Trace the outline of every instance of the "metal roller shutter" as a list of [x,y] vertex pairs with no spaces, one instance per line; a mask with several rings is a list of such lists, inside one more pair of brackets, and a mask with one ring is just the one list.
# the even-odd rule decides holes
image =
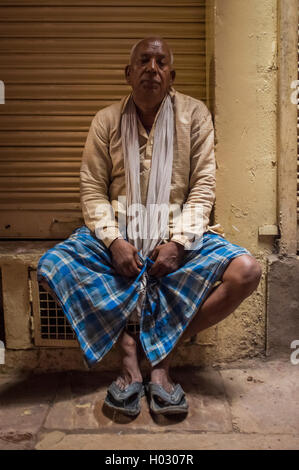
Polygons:
[[91,119],[98,110],[119,99],[130,91],[125,84],[123,70],[128,61],[128,53],[132,45],[141,38],[153,34],[165,37],[174,51],[177,72],[176,89],[200,99],[206,100],[205,41],[205,0],[87,0],[82,7],[82,0],[2,0],[0,10],[0,78],[5,84],[5,104],[0,105],[0,238],[64,238],[77,226],[81,224],[81,216],[79,194],[79,170],[82,152]]

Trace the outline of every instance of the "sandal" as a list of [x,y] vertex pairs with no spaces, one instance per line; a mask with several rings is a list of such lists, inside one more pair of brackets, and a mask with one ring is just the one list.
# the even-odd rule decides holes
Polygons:
[[176,384],[173,389],[171,393],[168,393],[161,385],[149,382],[147,386],[147,391],[149,396],[150,402],[150,407],[151,411],[155,414],[186,414],[188,410],[188,405],[185,396],[185,394],[180,384]]
[[136,416],[141,412],[140,400],[144,393],[144,388],[143,383],[139,382],[134,382],[129,385],[124,389],[120,388],[114,380],[107,390],[107,395],[104,402],[109,408],[130,416]]

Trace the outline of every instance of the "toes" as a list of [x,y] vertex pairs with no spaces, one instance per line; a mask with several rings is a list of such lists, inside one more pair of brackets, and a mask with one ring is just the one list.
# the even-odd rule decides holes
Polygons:
[[121,390],[124,390],[126,386],[126,383],[123,377],[119,376],[121,377],[119,377],[116,379],[116,383]]

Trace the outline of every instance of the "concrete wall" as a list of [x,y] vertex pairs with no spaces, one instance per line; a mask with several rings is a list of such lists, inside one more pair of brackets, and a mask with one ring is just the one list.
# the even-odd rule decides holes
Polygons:
[[215,221],[223,226],[227,238],[232,242],[246,247],[262,263],[264,274],[257,292],[244,302],[236,312],[216,327],[216,340],[219,353],[224,360],[232,360],[237,357],[251,355],[264,351],[265,342],[266,292],[265,278],[267,263],[267,256],[274,251],[274,236],[259,236],[259,228],[277,224],[276,192],[277,188],[277,152],[276,137],[277,113],[277,0],[216,0],[214,11],[215,77],[215,104],[216,156],[218,164]]

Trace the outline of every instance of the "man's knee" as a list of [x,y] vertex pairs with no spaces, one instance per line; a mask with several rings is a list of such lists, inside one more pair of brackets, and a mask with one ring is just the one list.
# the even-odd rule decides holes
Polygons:
[[227,271],[223,277],[223,280],[227,280],[231,282],[238,290],[246,295],[250,295],[257,287],[260,281],[262,273],[262,269],[260,265],[256,259],[251,256],[247,255],[243,255],[236,258],[231,262]]

